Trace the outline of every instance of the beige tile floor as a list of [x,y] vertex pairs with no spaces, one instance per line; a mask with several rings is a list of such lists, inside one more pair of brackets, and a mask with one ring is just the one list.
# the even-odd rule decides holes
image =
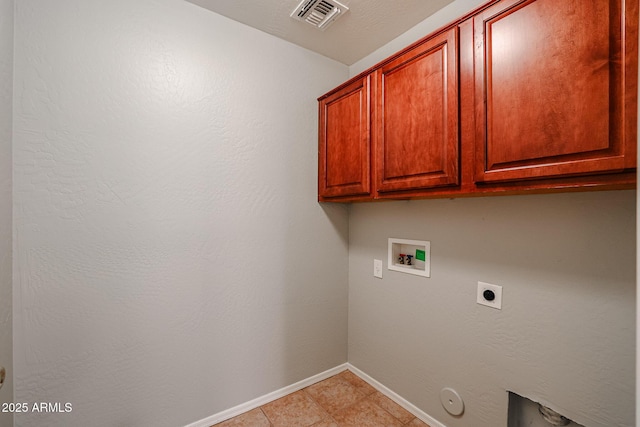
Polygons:
[[403,426],[416,427],[430,427],[375,389],[359,377],[347,370],[329,378],[231,419],[215,425],[217,427],[399,427]]

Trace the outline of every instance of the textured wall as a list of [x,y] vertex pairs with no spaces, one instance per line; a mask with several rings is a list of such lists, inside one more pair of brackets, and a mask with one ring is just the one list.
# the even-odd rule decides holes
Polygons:
[[17,426],[178,426],[190,423],[346,362],[347,354],[347,210],[340,206],[319,206],[316,201],[317,97],[347,78],[347,67],[179,0],[58,0],[54,2],[20,0],[16,14],[14,183],[16,251],[14,294],[16,400],[70,402],[74,411],[66,414],[32,414],[16,417]]
[[[506,425],[507,389],[548,405],[589,427],[634,426],[636,353],[635,348],[635,315],[636,220],[635,191],[564,195],[530,196],[447,201],[395,202],[373,206],[354,205],[350,218],[350,274],[349,361],[449,426],[497,427]],[[386,260],[386,238],[397,237],[431,240],[433,255],[432,278],[424,280],[386,271],[382,282],[371,277],[371,264],[374,257]],[[406,33],[350,67],[350,75],[357,74],[409,44],[476,8],[486,0],[457,0]],[[504,285],[504,308],[500,313],[475,304],[475,287],[478,280]],[[441,408],[436,394],[443,386],[453,386],[462,393],[468,407],[463,418],[453,419]]]
[[[550,407],[581,424],[591,427],[634,426],[635,314],[635,191],[585,193],[419,201],[353,205],[350,217],[349,361],[450,427],[495,427],[507,425],[508,390]],[[431,240],[432,262],[430,279],[384,270],[383,280],[372,277],[373,258],[386,260],[387,237]],[[503,309],[499,311],[475,303],[477,280],[503,285]],[[442,410],[437,393],[445,386],[456,388],[466,402],[465,414],[457,420]]]
[[[12,162],[11,157],[12,111],[12,92],[13,44],[13,0],[0,0],[0,362],[7,370],[8,379],[0,392],[0,402],[13,402],[13,397],[12,340],[12,209],[11,186]],[[12,427],[12,414],[0,412],[0,427]]]

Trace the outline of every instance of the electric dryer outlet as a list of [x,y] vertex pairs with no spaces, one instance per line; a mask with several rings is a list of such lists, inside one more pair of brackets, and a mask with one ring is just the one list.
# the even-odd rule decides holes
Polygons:
[[483,282],[478,282],[477,293],[477,303],[483,305],[500,310],[501,310],[502,306],[502,286]]

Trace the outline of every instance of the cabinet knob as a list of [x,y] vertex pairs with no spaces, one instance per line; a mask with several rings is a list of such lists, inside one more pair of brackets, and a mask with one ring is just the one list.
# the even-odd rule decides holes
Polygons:
[[4,367],[0,366],[0,387],[1,389],[5,381],[6,375],[6,371]]

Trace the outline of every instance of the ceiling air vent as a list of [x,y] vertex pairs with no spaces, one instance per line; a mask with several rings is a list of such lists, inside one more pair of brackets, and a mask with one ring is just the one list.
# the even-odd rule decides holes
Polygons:
[[334,0],[303,0],[291,14],[290,16],[298,20],[306,22],[321,30],[325,30],[327,28],[341,16],[349,10],[348,7]]

